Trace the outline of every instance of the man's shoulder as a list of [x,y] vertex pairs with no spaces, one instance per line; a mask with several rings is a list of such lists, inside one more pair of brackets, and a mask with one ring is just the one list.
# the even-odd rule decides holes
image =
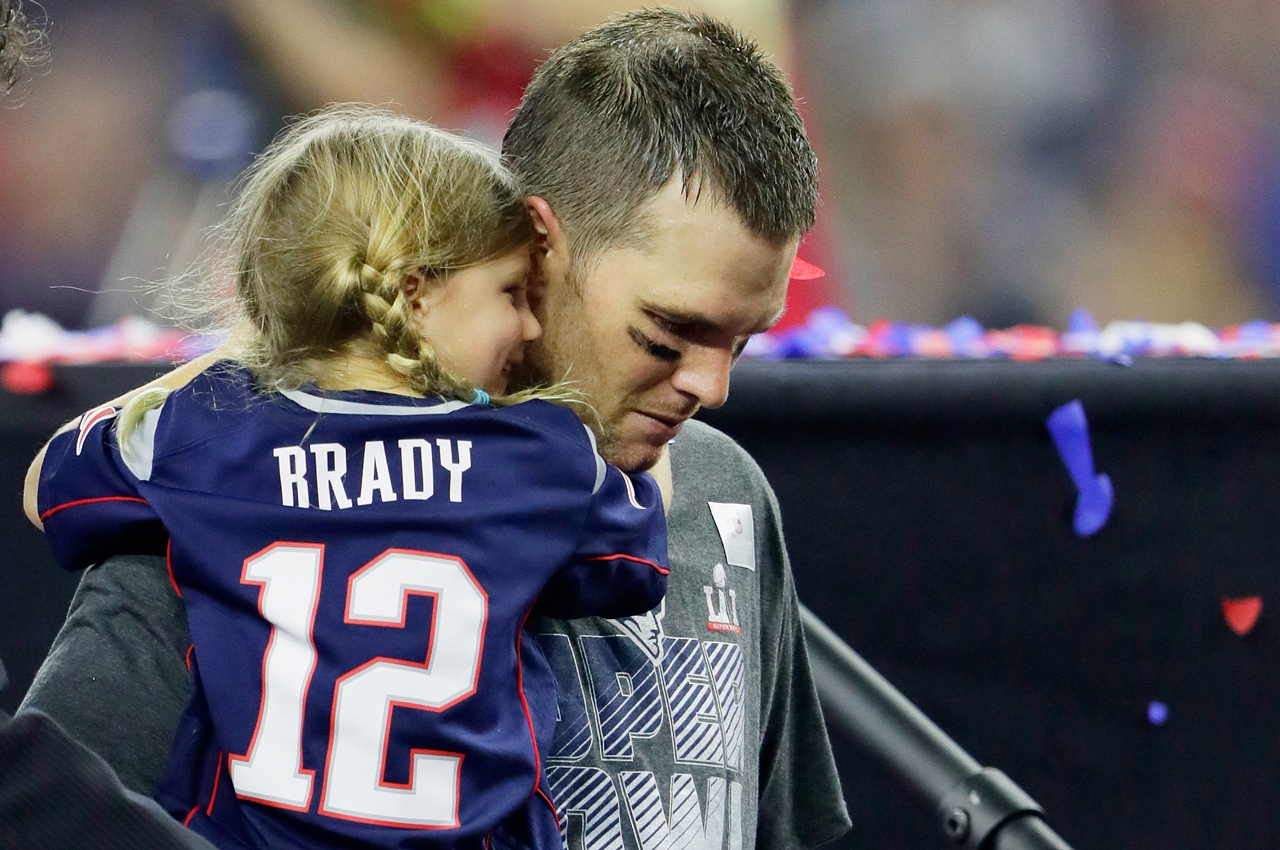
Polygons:
[[672,464],[673,486],[677,493],[695,491],[715,502],[718,492],[723,499],[748,497],[753,501],[766,498],[770,492],[767,480],[755,460],[731,437],[715,428],[697,420],[691,420],[685,423],[681,433],[672,446]]

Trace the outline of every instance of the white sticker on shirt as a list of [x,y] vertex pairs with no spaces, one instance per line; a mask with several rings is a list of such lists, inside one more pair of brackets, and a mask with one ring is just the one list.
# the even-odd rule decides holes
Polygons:
[[748,504],[740,504],[707,502],[711,511],[723,544],[727,563],[754,571],[756,567],[752,507]]

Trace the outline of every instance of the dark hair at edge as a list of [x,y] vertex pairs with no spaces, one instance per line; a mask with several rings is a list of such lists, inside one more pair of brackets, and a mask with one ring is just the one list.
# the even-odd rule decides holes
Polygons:
[[0,94],[6,94],[10,92],[28,68],[44,59],[44,35],[42,31],[32,26],[22,10],[20,0],[0,0]]
[[791,92],[782,75],[753,41],[714,18],[658,7],[620,15],[570,41],[551,55],[536,71],[505,135],[502,150],[530,193],[546,198],[572,238],[574,256],[589,257],[608,247],[637,239],[636,211],[681,169],[683,191],[699,195],[706,190],[733,208],[753,233],[776,243],[801,235],[813,226],[817,192],[817,162]]

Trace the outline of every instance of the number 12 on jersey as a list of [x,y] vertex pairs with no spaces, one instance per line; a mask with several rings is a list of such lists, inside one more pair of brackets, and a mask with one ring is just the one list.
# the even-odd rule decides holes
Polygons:
[[[385,782],[383,776],[392,711],[396,706],[439,712],[468,698],[476,691],[488,605],[487,595],[462,560],[448,555],[390,548],[349,577],[344,620],[347,625],[404,628],[409,595],[434,596],[430,643],[422,663],[377,657],[337,678],[319,814],[385,826],[413,828],[449,828],[458,826],[458,794],[462,754],[421,749],[412,750],[408,783]],[[259,585],[259,611],[272,627],[262,664],[262,702],[247,753],[230,757],[230,777],[238,797],[273,806],[307,812],[311,803],[314,773],[301,765],[305,704],[316,659],[313,632],[324,564],[324,545],[280,542],[264,549],[244,561],[241,583]],[[447,646],[436,639],[447,635]]]

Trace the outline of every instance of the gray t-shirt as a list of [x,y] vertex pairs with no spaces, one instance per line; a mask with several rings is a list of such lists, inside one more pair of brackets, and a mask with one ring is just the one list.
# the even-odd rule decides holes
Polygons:
[[[570,848],[586,850],[740,850],[813,847],[840,835],[850,827],[805,650],[775,499],[758,467],[734,442],[710,427],[690,421],[671,448],[675,498],[668,517],[670,576],[665,604],[649,615],[618,620],[546,620],[532,625],[557,674],[560,717],[546,771]],[[71,611],[21,708],[41,708],[113,766],[127,786],[151,794],[164,767],[170,742],[190,691],[184,655],[189,643],[184,614],[161,559],[119,556],[86,573],[72,602]]]

